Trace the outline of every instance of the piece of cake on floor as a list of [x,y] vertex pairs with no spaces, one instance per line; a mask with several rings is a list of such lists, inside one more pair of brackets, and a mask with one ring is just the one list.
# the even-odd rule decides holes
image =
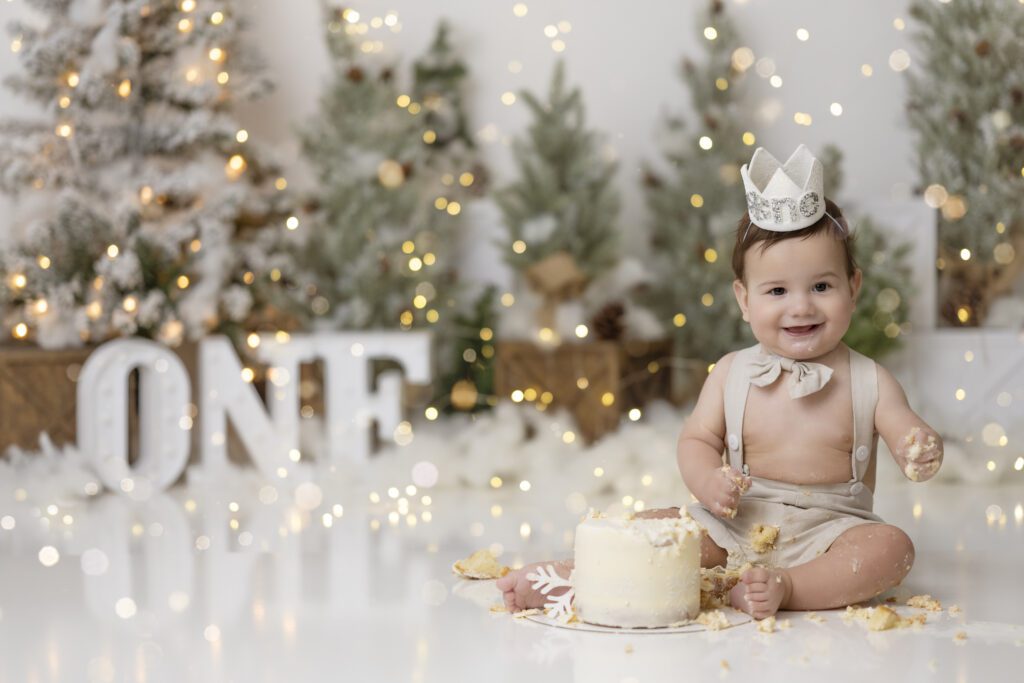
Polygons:
[[593,624],[622,627],[662,627],[694,619],[700,612],[700,547],[702,531],[696,522],[684,514],[682,518],[642,519],[590,515],[577,526],[575,539],[574,608],[578,619]]

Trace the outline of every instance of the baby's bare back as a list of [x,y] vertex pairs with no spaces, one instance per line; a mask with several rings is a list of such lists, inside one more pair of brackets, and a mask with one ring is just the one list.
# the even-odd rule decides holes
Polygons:
[[832,364],[833,376],[821,391],[793,400],[788,393],[788,373],[784,373],[782,380],[765,387],[750,386],[743,422],[744,459],[752,476],[799,484],[823,484],[848,482],[852,477],[851,452],[853,445],[853,413],[849,358],[843,358]]

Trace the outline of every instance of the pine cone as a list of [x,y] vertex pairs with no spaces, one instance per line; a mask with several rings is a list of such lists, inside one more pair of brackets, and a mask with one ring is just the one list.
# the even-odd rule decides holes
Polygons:
[[663,182],[659,176],[650,171],[645,171],[643,181],[644,186],[651,188],[659,188],[663,186]]
[[612,302],[607,304],[599,310],[592,320],[592,326],[599,339],[612,341],[620,339],[624,331],[624,326],[623,319],[625,311],[623,304],[620,302]]
[[347,71],[346,76],[348,80],[355,83],[359,83],[363,81],[364,77],[364,73],[362,69],[358,67],[352,67]]
[[991,44],[987,40],[983,39],[975,45],[975,53],[980,57],[986,57],[990,53],[991,49]]

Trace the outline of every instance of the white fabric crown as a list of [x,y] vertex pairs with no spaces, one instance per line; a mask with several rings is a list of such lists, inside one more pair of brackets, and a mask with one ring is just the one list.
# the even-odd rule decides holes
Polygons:
[[755,151],[749,164],[742,165],[740,172],[745,188],[748,210],[752,223],[763,229],[782,232],[794,231],[811,226],[825,214],[822,164],[813,156],[805,145],[801,144],[783,165],[761,146]]

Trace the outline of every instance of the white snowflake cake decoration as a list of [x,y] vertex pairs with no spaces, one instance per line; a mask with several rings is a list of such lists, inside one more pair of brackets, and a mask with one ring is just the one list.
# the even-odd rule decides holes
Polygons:
[[[526,577],[531,583],[534,590],[539,590],[544,595],[551,598],[544,606],[548,616],[562,623],[568,623],[574,614],[572,607],[574,592],[572,583],[574,572],[570,572],[569,578],[564,578],[555,573],[554,566],[550,565],[538,567],[536,572],[529,573]],[[556,596],[549,596],[550,592],[556,588],[566,588],[567,590]]]

